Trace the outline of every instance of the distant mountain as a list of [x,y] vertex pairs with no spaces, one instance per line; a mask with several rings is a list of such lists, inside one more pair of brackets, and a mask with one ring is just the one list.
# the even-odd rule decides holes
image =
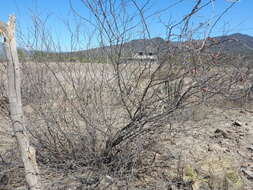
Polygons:
[[251,36],[239,33],[236,33],[234,34],[223,36],[214,37],[214,39],[221,43],[220,44],[215,46],[215,48],[219,48],[223,51],[230,53],[245,53],[253,51],[253,37]]
[[[244,53],[253,52],[253,37],[251,36],[239,33],[235,33],[235,34],[219,36],[210,39],[214,39],[217,44],[218,45],[214,45],[209,49],[212,50],[220,50],[227,53]],[[161,38],[157,37],[158,38],[146,39],[140,39],[134,40],[124,43],[122,47],[124,52],[132,52],[130,53],[142,51],[147,52],[151,52],[155,53],[159,51],[159,52],[165,50],[163,49],[173,48],[181,46],[182,47],[188,43],[189,42],[177,42],[167,41]],[[201,39],[196,41],[201,42]]]
[[149,39],[141,39],[133,40],[124,44],[122,48],[131,52],[142,52],[140,51],[147,52],[151,52],[155,53],[167,47],[168,47],[168,41],[166,41],[163,39],[159,37],[155,38]]
[[157,38],[145,39],[138,39],[129,41],[119,45],[107,46],[81,51],[78,52],[81,53],[91,53],[102,54],[108,51],[115,50],[121,48],[123,56],[125,53],[126,55],[130,53],[131,54],[135,52],[147,52],[145,53],[151,52],[155,53],[156,52],[163,48],[167,47],[167,41],[159,37],[155,37]]
[[[153,53],[161,52],[166,49],[180,46],[182,47],[188,42],[175,42],[167,41],[159,37],[155,38],[149,39],[138,39],[134,40],[124,43],[121,47],[123,56],[130,56],[134,53],[140,52]],[[211,41],[215,39],[216,45],[211,46],[210,50],[215,51],[220,50],[227,53],[248,53],[253,54],[253,37],[251,36],[239,33],[235,33],[235,34],[219,36],[211,38],[210,37]],[[57,53],[42,52],[43,55],[45,53],[52,55],[52,57],[59,55],[63,56],[63,59],[70,57],[89,57],[90,55],[94,56],[103,57],[109,52],[112,52],[120,47],[116,45],[114,46],[108,46],[97,48],[92,49],[73,52]],[[0,43],[0,59],[4,57],[3,43]],[[36,52],[40,52],[42,51],[29,51],[19,47],[26,55]],[[196,42],[201,42],[201,40],[197,40]]]

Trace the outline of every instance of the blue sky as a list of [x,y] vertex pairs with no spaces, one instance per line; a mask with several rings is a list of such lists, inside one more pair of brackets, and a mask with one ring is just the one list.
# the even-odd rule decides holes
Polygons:
[[[46,21],[46,26],[51,32],[53,40],[60,44],[64,50],[69,50],[71,38],[67,30],[66,24],[69,20],[71,26],[73,26],[80,21],[74,16],[70,8],[69,0],[4,0],[4,4],[0,6],[0,21],[6,21],[9,14],[16,14],[18,31],[22,31],[25,35],[24,40],[31,40],[28,38],[32,38],[32,34],[28,35],[32,22],[32,16],[35,15],[40,17],[42,21]],[[212,36],[220,35],[224,33],[229,34],[239,32],[253,36],[253,0],[240,0],[218,23],[212,32]],[[185,0],[168,10],[158,14],[151,18],[147,21],[150,27],[151,35],[153,37],[160,36],[166,38],[165,29],[162,25],[166,24],[170,21],[174,22],[190,11],[195,1],[196,0]],[[213,5],[208,7],[195,16],[190,24],[197,25],[203,21],[211,18],[215,18],[227,7],[231,5],[231,3],[224,0],[217,0]],[[173,4],[179,0],[151,0],[151,2],[147,8],[147,15],[151,14]],[[72,0],[74,8],[85,18],[90,18],[90,14],[81,2],[81,0]],[[88,34],[92,34],[93,31],[86,22],[80,29]],[[79,41],[82,41],[81,45],[76,48],[85,49],[85,45],[90,40],[84,37]],[[138,4],[141,5],[145,0],[137,0]],[[94,40],[90,43],[96,46]],[[131,7],[126,10],[132,12]],[[21,40],[20,42],[19,42],[22,47]],[[120,1],[122,0],[115,0]]]

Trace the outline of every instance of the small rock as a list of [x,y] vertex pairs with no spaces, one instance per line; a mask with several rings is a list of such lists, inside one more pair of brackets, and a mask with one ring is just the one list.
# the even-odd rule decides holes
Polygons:
[[245,176],[246,174],[247,179],[252,180],[253,180],[253,171],[251,171],[247,169],[243,169],[245,168],[241,169],[241,170],[244,174]]
[[241,127],[242,126],[241,123],[237,122],[239,121],[234,121],[232,124],[232,126],[237,127]]
[[251,146],[247,147],[248,150],[253,152],[253,143]]
[[215,135],[216,138],[222,136],[224,138],[229,138],[227,134],[227,133],[220,129],[217,129],[213,132],[217,135]]

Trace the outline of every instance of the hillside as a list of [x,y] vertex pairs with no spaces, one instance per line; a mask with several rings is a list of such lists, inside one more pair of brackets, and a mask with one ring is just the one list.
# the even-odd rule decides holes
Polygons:
[[[253,37],[245,34],[236,33],[234,34],[214,37],[209,41],[212,45],[206,50],[215,51],[221,51],[228,54],[238,54],[251,55],[253,51]],[[159,37],[149,39],[138,39],[134,40],[124,43],[121,47],[121,55],[124,57],[128,57],[138,52],[153,53],[160,53],[166,51],[170,48],[174,49],[180,46],[179,50],[180,49],[189,42],[183,42],[167,41]],[[118,49],[117,45],[113,46],[107,46],[100,48],[96,48],[82,51],[61,53],[61,56],[63,56],[65,61],[69,59],[76,58],[82,62],[82,57],[104,57],[108,56],[109,51],[111,53]],[[201,40],[196,40],[196,42],[201,44]]]
[[[212,39],[216,40],[218,45],[213,45],[210,49],[215,51],[220,50],[227,53],[243,53],[250,54],[253,50],[253,37],[248,35],[239,33],[234,34],[214,37]],[[160,52],[169,47],[177,47],[178,45],[182,45],[182,43],[172,42],[167,41],[159,37],[149,39],[138,39],[127,42],[123,44],[122,49],[122,54],[128,56],[140,51],[145,52],[150,52],[155,53]],[[100,57],[104,57],[108,52],[112,52],[118,48],[117,44],[114,46],[108,46],[86,50],[79,51],[73,52],[67,52],[61,53],[59,54],[64,57],[61,58],[78,57],[86,57],[90,55]],[[3,58],[4,52],[2,43],[0,46],[0,58]],[[56,55],[53,53],[46,53],[49,55]],[[28,54],[28,51],[25,52]],[[44,54],[45,52],[41,53]],[[58,53],[55,54],[59,55]],[[183,42],[186,43],[188,42]],[[18,48],[21,49],[23,48]]]
[[[253,51],[253,37],[251,36],[239,33],[234,33],[236,34],[233,34],[225,36],[220,36],[213,38],[221,42],[218,46],[220,48],[224,51],[232,53],[245,53],[251,51]],[[217,46],[216,47],[217,49]]]

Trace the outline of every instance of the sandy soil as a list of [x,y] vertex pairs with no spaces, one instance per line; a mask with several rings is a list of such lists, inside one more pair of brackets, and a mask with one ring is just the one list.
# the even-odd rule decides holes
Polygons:
[[[150,175],[142,174],[142,181],[138,183],[154,184],[158,184],[157,176],[165,175],[169,178],[177,174],[178,164],[180,161],[180,167],[185,168],[193,168],[197,172],[199,176],[210,175],[209,172],[213,172],[213,175],[217,175],[222,172],[233,170],[238,175],[240,179],[245,185],[245,189],[251,190],[253,186],[252,174],[253,170],[253,113],[246,112],[241,109],[224,109],[218,108],[202,107],[202,111],[197,111],[191,113],[191,120],[173,124],[171,128],[166,129],[163,133],[159,135],[160,141],[149,151],[154,152],[156,156],[154,165],[157,165],[156,169],[152,167],[149,168],[150,171],[146,174],[156,173],[156,175]],[[13,138],[11,138],[10,133],[9,122],[1,116],[0,123],[1,130],[0,135],[0,155],[15,145]],[[65,185],[71,187],[79,184],[75,182],[75,178],[67,176],[59,178],[54,181],[51,178],[51,185],[54,184],[59,183],[59,179],[66,181],[61,183],[62,188]],[[212,169],[205,167],[206,165],[214,167]],[[215,163],[216,161],[218,165],[211,165],[211,163]],[[197,180],[193,183],[197,184]],[[162,189],[166,187],[159,187]],[[169,168],[164,166],[169,166]]]

